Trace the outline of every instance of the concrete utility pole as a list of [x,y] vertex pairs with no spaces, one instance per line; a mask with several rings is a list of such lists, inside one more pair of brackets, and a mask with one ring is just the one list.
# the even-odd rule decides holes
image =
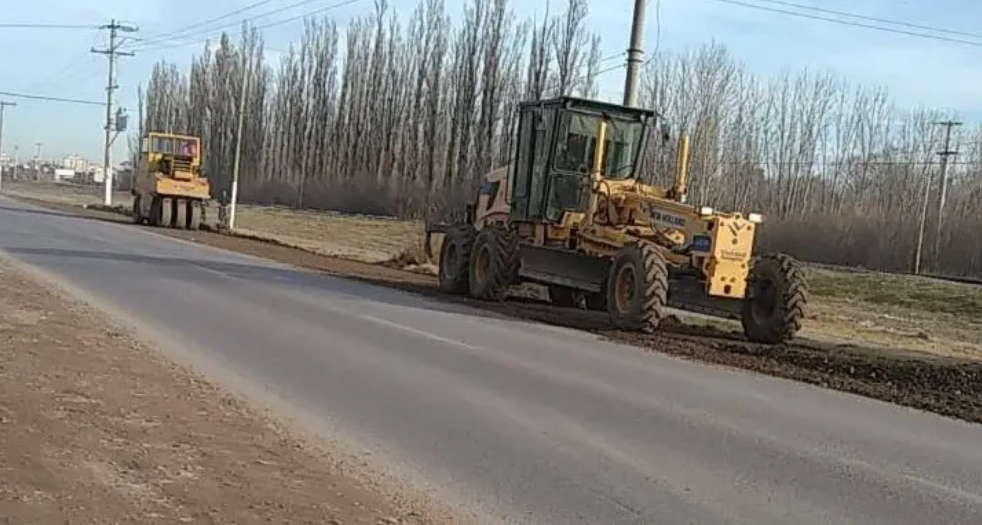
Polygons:
[[110,31],[109,45],[107,49],[99,50],[92,48],[90,52],[107,55],[109,60],[107,89],[105,132],[104,159],[104,204],[109,207],[112,203],[112,191],[113,187],[111,161],[111,147],[115,137],[113,133],[114,124],[113,99],[114,91],[119,88],[116,84],[116,59],[120,56],[134,56],[134,53],[120,51],[119,46],[123,43],[118,40],[119,32],[136,32],[138,28],[121,24],[114,19],[109,24],[100,27]]
[[237,204],[242,140],[242,136],[244,124],[244,117],[248,87],[250,68],[246,62],[248,59],[244,59],[242,69],[241,90],[239,94],[239,112],[237,121],[236,144],[233,167],[232,182],[228,223],[229,230],[234,230]]
[[[941,158],[940,188],[938,218],[935,246],[936,259],[940,260],[941,235],[943,222],[943,213],[946,199],[947,181],[948,157],[958,154],[950,149],[950,141],[952,128],[963,123],[949,120],[935,123],[946,127],[943,149],[937,153]],[[922,268],[923,248],[930,197],[931,183],[930,177],[925,180],[924,191],[921,210],[913,271],[914,274],[920,274]]]
[[36,150],[34,161],[35,177],[36,182],[41,180],[41,159],[42,149],[43,143],[37,142],[36,144],[35,142]]
[[919,221],[919,226],[913,268],[913,273],[917,276],[921,271],[921,266],[923,246],[926,225],[926,221],[930,198],[930,192],[932,181],[932,177],[926,177],[924,183],[924,191]]
[[627,68],[624,92],[624,105],[630,107],[637,107],[640,87],[640,77],[642,62],[645,12],[647,0],[635,0],[634,12],[627,61]]
[[[4,113],[5,108],[9,106],[16,106],[16,103],[5,101],[0,101],[0,157],[2,157],[3,147],[3,135]],[[0,161],[0,189],[2,189],[3,171],[3,164],[1,159]]]
[[940,190],[938,207],[937,232],[935,240],[935,258],[940,264],[942,240],[942,233],[947,193],[948,177],[949,157],[957,155],[958,151],[952,151],[950,145],[951,135],[953,127],[962,125],[963,123],[949,120],[935,124],[945,126],[945,136],[943,150],[937,153],[941,157]]

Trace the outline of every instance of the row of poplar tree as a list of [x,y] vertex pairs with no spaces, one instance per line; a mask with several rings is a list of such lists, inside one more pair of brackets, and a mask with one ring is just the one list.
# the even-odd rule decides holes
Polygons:
[[[521,101],[565,94],[619,101],[620,93],[599,90],[600,83],[621,85],[625,53],[605,51],[599,36],[587,30],[587,0],[569,0],[560,13],[537,20],[517,18],[507,0],[469,0],[460,23],[453,24],[443,0],[423,0],[406,18],[378,0],[373,12],[341,25],[330,17],[306,18],[299,41],[279,53],[265,48],[261,32],[245,26],[236,43],[228,34],[204,49],[186,70],[166,61],[157,64],[141,93],[141,129],[201,135],[205,150],[205,169],[217,191],[230,186],[241,92],[246,81],[240,184],[243,201],[418,218],[457,206],[469,196],[481,174],[506,162],[514,148],[515,107]],[[933,110],[897,108],[885,89],[852,85],[833,73],[802,70],[765,78],[746,69],[718,42],[709,42],[692,50],[662,50],[645,60],[641,102],[663,114],[673,133],[691,136],[689,202],[767,214],[767,224],[762,229],[762,249],[783,250],[810,261],[892,270],[910,269],[927,194],[924,267],[936,272],[982,276],[982,252],[973,241],[982,224],[982,127],[960,126],[951,141],[960,154],[950,162],[946,206],[939,222],[940,149],[944,130],[934,122],[955,116]],[[666,185],[674,178],[675,144],[652,140],[644,177]]]

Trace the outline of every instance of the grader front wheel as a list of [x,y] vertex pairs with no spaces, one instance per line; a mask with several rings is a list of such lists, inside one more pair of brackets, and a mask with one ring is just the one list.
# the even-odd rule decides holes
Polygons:
[[520,259],[518,239],[512,232],[497,226],[485,226],[476,236],[470,258],[469,285],[471,296],[478,299],[493,301],[502,301],[510,285],[514,283],[517,276]]
[[457,224],[450,227],[446,232],[441,245],[439,265],[439,287],[442,292],[462,295],[469,292],[469,263],[476,232],[471,224]]
[[755,262],[749,276],[747,293],[742,306],[742,322],[745,334],[753,342],[772,344],[782,343],[792,339],[800,329],[804,315],[804,309],[807,303],[807,286],[804,273],[795,259],[785,254],[764,255]]
[[624,247],[614,260],[610,269],[607,292],[607,307],[614,325],[618,329],[651,333],[657,329],[667,307],[668,275],[667,262],[658,246],[648,242],[641,241],[634,244]]

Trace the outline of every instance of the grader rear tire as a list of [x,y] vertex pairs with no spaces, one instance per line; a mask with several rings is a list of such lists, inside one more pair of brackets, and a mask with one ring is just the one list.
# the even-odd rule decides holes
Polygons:
[[447,231],[442,242],[439,263],[439,274],[438,278],[440,291],[458,295],[468,294],[469,290],[469,266],[470,256],[476,235],[476,231],[472,225],[464,223],[451,226]]
[[500,226],[491,225],[483,227],[476,237],[470,257],[469,285],[471,297],[488,301],[502,301],[508,289],[517,279],[520,262],[519,243],[517,236]]
[[800,330],[807,301],[807,285],[804,273],[795,259],[785,254],[769,254],[761,257],[755,262],[748,278],[747,292],[742,307],[742,322],[745,335],[753,342],[769,344],[776,344],[788,341]]
[[617,329],[650,333],[657,330],[667,307],[668,279],[668,268],[666,260],[660,248],[655,244],[645,241],[638,241],[637,243],[625,246],[615,258],[610,269],[607,292],[607,306],[612,322]]

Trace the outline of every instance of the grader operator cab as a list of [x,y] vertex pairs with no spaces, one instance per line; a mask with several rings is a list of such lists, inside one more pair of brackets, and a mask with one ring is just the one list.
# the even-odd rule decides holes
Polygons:
[[210,197],[210,184],[201,172],[200,139],[196,137],[159,133],[150,133],[142,138],[141,155],[132,191],[134,197],[132,211],[133,221],[138,224],[147,223],[154,226],[194,230],[199,229],[204,211],[204,206]]
[[800,328],[806,301],[805,278],[794,258],[781,254],[752,257],[756,228],[762,221],[760,214],[723,213],[709,207],[686,205],[687,139],[680,140],[678,176],[672,189],[642,184],[639,167],[657,114],[648,110],[567,97],[557,99],[520,103],[517,147],[511,165],[488,173],[463,222],[427,227],[427,244],[432,233],[445,233],[439,261],[439,280],[442,290],[486,300],[502,300],[508,287],[528,281],[546,286],[554,304],[571,307],[584,300],[587,308],[607,311],[618,329],[654,332],[670,307],[739,320],[751,341],[775,344],[791,339]]

